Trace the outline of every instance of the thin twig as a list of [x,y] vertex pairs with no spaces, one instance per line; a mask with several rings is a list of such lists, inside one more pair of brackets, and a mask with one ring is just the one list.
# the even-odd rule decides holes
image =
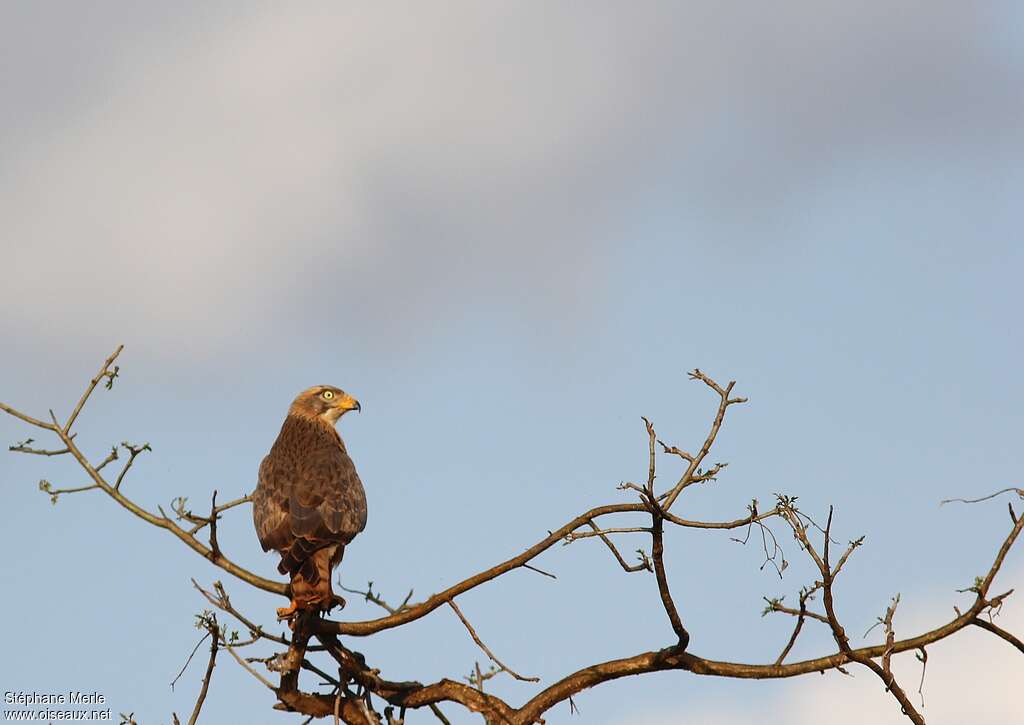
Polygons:
[[892,650],[895,642],[895,635],[893,627],[893,619],[895,612],[900,600],[900,595],[898,592],[893,599],[891,604],[887,609],[883,621],[885,629],[885,635],[886,649],[882,658],[882,669],[885,674],[892,678],[891,663]]
[[191,579],[194,587],[212,604],[218,608],[230,614],[245,626],[253,637],[267,639],[281,644],[288,645],[289,641],[282,637],[265,632],[261,626],[256,624],[234,608],[221,582],[216,580],[213,584],[216,596],[205,590],[197,583],[195,579]]
[[147,442],[141,446],[136,446],[125,441],[121,444],[125,449],[129,451],[129,458],[116,479],[114,485],[114,490],[119,490],[122,483],[129,470],[130,470],[135,460],[142,452],[153,450]]
[[800,610],[796,624],[790,637],[783,649],[775,661],[776,666],[781,665],[788,654],[794,645],[802,629],[807,612],[804,603],[801,602]]
[[451,725],[451,723],[448,719],[438,707],[435,703],[430,703],[429,708],[432,712],[443,725]]
[[198,641],[184,664],[170,684],[172,691],[173,691],[176,684],[185,671],[192,660],[195,654],[206,638],[210,636],[210,632],[208,630],[207,633]]
[[364,600],[372,603],[384,609],[393,615],[409,609],[408,603],[411,599],[414,590],[410,589],[403,602],[396,607],[391,605],[381,597],[378,593],[374,593],[372,589],[373,582],[369,582],[366,591],[349,588],[341,585],[339,580],[339,585],[341,589],[347,592],[363,596]]
[[537,573],[553,579],[557,579],[557,576],[553,574],[538,568],[529,564],[524,564],[523,567]]
[[67,448],[56,450],[35,449],[25,444],[32,440],[30,439],[24,443],[7,447],[10,452],[16,452],[47,457],[57,456],[66,454],[70,452]]
[[591,531],[575,532],[570,532],[566,534],[564,543],[568,544],[579,539],[594,537],[603,537],[611,534],[634,533],[651,533],[651,529],[647,527],[615,527],[603,529],[595,529]]
[[92,490],[98,488],[97,484],[92,484],[79,487],[62,489],[54,489],[49,481],[44,479],[39,482],[39,490],[50,496],[52,502],[55,503],[60,495],[77,493]]
[[999,627],[993,623],[977,617],[971,621],[971,623],[998,636],[1006,641],[1023,653],[1024,653],[1024,643],[1018,638],[1011,633]]
[[[195,525],[187,531],[190,535],[194,535],[201,529],[210,524],[210,517],[197,516],[190,511],[184,510],[184,501],[182,500],[181,506],[175,510],[179,517],[192,523]],[[213,512],[218,515],[227,510],[252,501],[251,495],[246,495],[227,503],[215,506]]]
[[466,628],[473,640],[496,665],[516,679],[521,681],[530,682],[538,682],[541,680],[537,677],[527,677],[519,674],[500,661],[479,637],[472,626],[453,599],[448,601],[448,603]]
[[112,445],[111,449],[111,453],[107,455],[108,456],[95,467],[96,472],[100,471],[110,463],[118,459],[119,456],[117,447]]
[[[637,550],[640,555],[640,563],[629,566],[609,537],[598,532],[599,537],[609,549],[625,572],[630,573],[642,570],[653,572],[653,567],[650,561],[641,548]],[[600,531],[599,527],[591,520],[586,523],[596,532]]]
[[118,369],[116,368],[111,373],[110,367],[124,348],[124,345],[119,345],[115,351],[107,358],[100,370],[92,380],[63,427],[63,434],[67,435],[82,409],[94,390],[97,384],[104,378],[108,379],[107,388],[112,387],[113,380],[117,375]]
[[206,698],[213,671],[215,667],[219,644],[219,637],[215,615],[211,615],[213,618],[211,627],[209,633],[213,635],[211,640],[210,655],[207,668],[203,679],[201,689],[197,699],[191,716],[188,725],[196,725],[202,707]]
[[986,501],[1007,492],[1015,492],[1024,499],[1024,488],[1008,487],[986,496],[974,499],[955,498],[945,499],[939,502],[941,506],[952,502],[959,502],[967,504],[971,504]]
[[274,686],[265,678],[257,672],[257,671],[235,652],[232,646],[225,644],[224,647],[238,663],[270,690],[275,691]]
[[59,430],[59,426],[55,424],[45,422],[23,413],[8,405],[0,402],[0,409],[8,414],[36,427],[46,430],[53,431]]
[[925,680],[926,669],[928,656],[926,649],[923,646],[919,648],[919,653],[916,654],[917,659],[922,663],[922,668],[920,681],[918,691],[918,693],[921,699],[921,705],[923,709],[925,706],[925,699],[923,693],[923,687]]
[[210,533],[209,534],[209,544],[212,554],[215,558],[220,556],[220,550],[217,538],[217,521],[219,517],[217,510],[216,500],[217,496],[217,490],[215,489],[212,494],[211,507],[211,512],[209,518]]
[[800,595],[800,609],[795,609],[782,605],[782,599],[765,599],[768,605],[762,615],[775,611],[793,615],[797,617],[797,625],[794,629],[792,634],[775,661],[776,666],[781,665],[786,656],[796,643],[805,621],[809,618],[828,625],[828,618],[814,611],[807,610],[807,600],[812,598],[815,592],[821,588],[821,582],[815,582],[814,584],[801,590]]

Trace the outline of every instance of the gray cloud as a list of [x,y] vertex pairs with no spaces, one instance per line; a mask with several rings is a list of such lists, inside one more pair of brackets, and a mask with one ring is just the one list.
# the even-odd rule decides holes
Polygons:
[[994,38],[997,20],[965,6],[810,4],[727,9],[714,2],[667,8],[591,4],[585,13],[565,5],[518,4],[500,9],[471,2],[415,11],[399,5],[347,6],[312,2],[302,8],[137,10],[111,4],[58,20],[43,4],[8,10],[5,121],[0,182],[6,274],[0,302],[24,312],[3,323],[16,333],[66,341],[112,314],[155,348],[173,352],[184,335],[208,348],[243,327],[256,339],[276,328],[337,320],[366,332],[387,323],[411,335],[426,319],[463,314],[474,305],[510,306],[559,328],[598,308],[615,276],[607,255],[620,219],[654,203],[715,224],[750,220],[726,241],[741,245],[771,240],[767,221],[801,215],[813,191],[853,157],[919,154],[939,148],[974,165],[1020,159],[1022,69]]

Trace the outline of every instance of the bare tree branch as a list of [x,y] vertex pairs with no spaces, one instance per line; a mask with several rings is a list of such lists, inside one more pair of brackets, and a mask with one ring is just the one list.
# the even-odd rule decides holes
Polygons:
[[[925,725],[925,720],[916,709],[891,672],[889,663],[894,647],[894,640],[889,636],[883,651],[883,665],[879,665],[872,659],[854,652],[850,645],[849,640],[837,617],[834,605],[833,590],[833,580],[840,566],[833,572],[829,562],[832,516],[831,506],[826,527],[820,568],[823,578],[823,599],[826,612],[835,640],[843,652],[853,660],[869,668],[880,678],[902,707],[905,714],[917,725]],[[897,599],[886,615],[887,633],[891,635],[891,621]],[[849,551],[856,547],[851,544]]]
[[0,409],[8,414],[21,420],[33,426],[50,431],[56,431],[57,427],[53,424],[44,422],[19,411],[10,406],[0,402]]
[[626,573],[630,573],[642,570],[653,572],[653,567],[650,561],[642,549],[638,549],[639,560],[639,564],[630,565],[626,562],[618,550],[608,536],[601,532],[596,523],[591,521],[587,523],[609,549],[617,561]]
[[8,447],[9,452],[15,452],[46,457],[52,457],[62,455],[69,453],[68,449],[53,450],[37,449],[30,446],[34,439],[30,438]]
[[124,479],[134,463],[135,459],[143,452],[152,451],[150,446],[147,442],[141,446],[136,446],[127,442],[121,444],[129,453],[129,458],[115,480],[114,489],[119,490]]
[[1024,642],[1012,634],[992,623],[981,618],[975,617],[970,623],[995,634],[1009,643],[1016,648],[1024,655]]
[[663,559],[663,519],[658,510],[658,503],[651,499],[653,524],[652,539],[652,555],[657,583],[663,606],[665,610],[673,630],[678,639],[678,647],[684,651],[689,643],[690,635],[683,625],[670,592]]
[[683,475],[667,496],[662,507],[667,512],[672,506],[684,488],[692,483],[694,474],[700,466],[714,444],[724,419],[727,408],[731,405],[748,402],[746,398],[728,398],[736,382],[730,381],[724,389],[703,373],[698,368],[688,374],[691,379],[703,382],[714,390],[720,396],[720,403],[708,434],[698,453],[689,459],[689,464]]
[[527,677],[519,674],[499,660],[479,637],[454,600],[450,600],[447,602],[466,628],[474,642],[485,652],[491,661],[495,663],[502,671],[506,672],[514,678],[521,681],[528,682],[539,682],[541,678],[535,677]]

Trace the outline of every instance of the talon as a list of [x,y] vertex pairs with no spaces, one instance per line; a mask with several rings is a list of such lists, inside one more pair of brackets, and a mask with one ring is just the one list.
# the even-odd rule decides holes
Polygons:
[[292,599],[289,606],[285,608],[278,608],[276,609],[278,621],[293,618],[298,610],[298,604],[296,600]]

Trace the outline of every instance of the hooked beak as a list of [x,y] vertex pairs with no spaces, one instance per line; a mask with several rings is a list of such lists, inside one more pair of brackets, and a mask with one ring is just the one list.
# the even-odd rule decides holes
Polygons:
[[343,413],[352,410],[361,411],[361,403],[351,396],[346,394],[337,401],[337,406]]

